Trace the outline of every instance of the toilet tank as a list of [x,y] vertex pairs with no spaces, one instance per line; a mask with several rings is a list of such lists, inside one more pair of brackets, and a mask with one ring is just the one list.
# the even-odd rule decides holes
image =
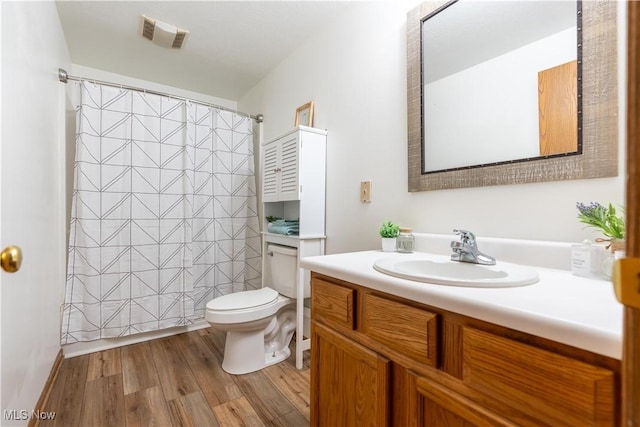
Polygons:
[[[298,273],[297,262],[297,249],[292,247],[283,246],[274,244],[268,244],[265,259],[264,286],[270,287],[285,296],[292,298],[297,298],[297,289],[296,282]],[[309,291],[309,285],[305,284],[305,297],[308,297]]]

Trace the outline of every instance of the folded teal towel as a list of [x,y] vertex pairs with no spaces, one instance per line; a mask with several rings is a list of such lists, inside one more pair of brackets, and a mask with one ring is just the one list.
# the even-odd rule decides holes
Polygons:
[[272,233],[287,235],[299,235],[299,220],[277,220],[268,224],[267,230]]

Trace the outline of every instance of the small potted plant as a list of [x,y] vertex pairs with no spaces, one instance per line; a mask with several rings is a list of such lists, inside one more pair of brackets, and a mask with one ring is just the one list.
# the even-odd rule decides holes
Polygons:
[[600,230],[608,239],[596,239],[596,241],[604,241],[609,242],[607,248],[614,252],[618,250],[624,249],[625,226],[623,217],[618,215],[614,206],[610,202],[607,207],[596,202],[592,202],[588,205],[581,203],[577,203],[576,206],[579,211],[578,218],[580,222],[592,227]]
[[399,225],[392,223],[391,221],[385,220],[380,228],[379,233],[381,237],[382,243],[382,250],[385,252],[392,252],[396,250],[396,239],[399,234]]

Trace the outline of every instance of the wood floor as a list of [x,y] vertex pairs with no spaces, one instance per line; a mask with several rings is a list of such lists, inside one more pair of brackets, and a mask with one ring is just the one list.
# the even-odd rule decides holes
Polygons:
[[56,413],[54,420],[41,420],[38,426],[106,426],[110,427],[159,426],[280,426],[293,427],[309,425],[309,357],[306,351],[304,370],[295,369],[295,351],[292,340],[292,355],[287,361],[250,374],[238,376],[228,374],[221,369],[224,344],[224,333],[209,328],[174,336],[63,360],[60,370],[45,408],[35,409]]

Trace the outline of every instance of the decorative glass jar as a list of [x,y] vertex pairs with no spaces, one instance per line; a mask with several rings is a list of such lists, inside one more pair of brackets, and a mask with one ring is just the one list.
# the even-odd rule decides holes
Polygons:
[[403,253],[411,253],[414,249],[415,237],[412,233],[412,228],[402,228],[402,226],[399,230],[399,234],[396,241],[396,251]]

